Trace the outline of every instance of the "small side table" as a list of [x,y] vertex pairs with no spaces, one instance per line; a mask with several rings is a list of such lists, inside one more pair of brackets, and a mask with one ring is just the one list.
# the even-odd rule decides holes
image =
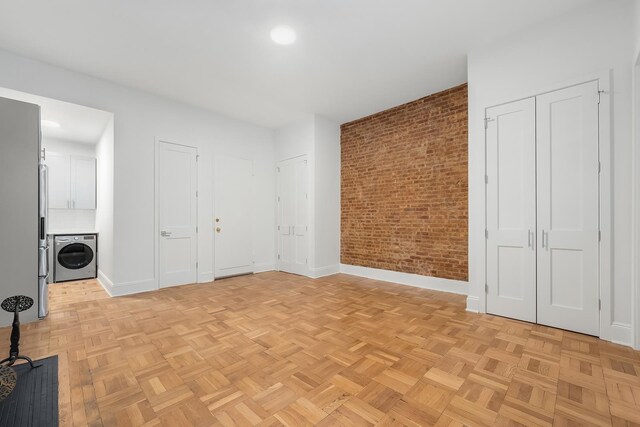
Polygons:
[[14,364],[18,359],[27,360],[32,368],[36,368],[41,365],[34,365],[32,359],[19,353],[20,328],[19,313],[32,307],[34,302],[32,298],[22,295],[16,295],[18,296],[7,297],[0,305],[0,307],[5,311],[14,313],[14,317],[10,339],[11,341],[9,357],[1,361],[0,360],[0,365],[4,364],[8,367]]

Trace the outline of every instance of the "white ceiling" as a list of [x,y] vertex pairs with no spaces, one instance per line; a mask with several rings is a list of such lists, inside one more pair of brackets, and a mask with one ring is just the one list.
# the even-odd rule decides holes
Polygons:
[[41,119],[53,121],[61,125],[57,128],[42,127],[42,137],[51,138],[90,144],[96,144],[102,135],[112,115],[111,113],[83,106],[3,88],[0,88],[0,97],[8,98],[39,105],[41,109]]
[[[599,0],[232,0],[0,0],[0,48],[256,123],[276,127],[310,113],[318,113],[340,122],[346,122],[426,95],[466,81],[466,54],[470,48]],[[270,29],[279,23],[291,26],[298,32],[298,41],[290,46],[275,45],[269,38]]]

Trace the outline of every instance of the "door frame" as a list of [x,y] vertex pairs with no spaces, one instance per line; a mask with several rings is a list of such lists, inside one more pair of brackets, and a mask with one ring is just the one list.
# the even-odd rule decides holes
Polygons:
[[310,157],[307,153],[281,159],[276,161],[275,171],[276,177],[276,190],[275,199],[276,221],[274,229],[276,249],[275,258],[275,267],[276,271],[282,271],[280,268],[280,259],[278,258],[279,242],[279,238],[278,225],[279,221],[278,212],[280,185],[280,181],[278,177],[278,168],[280,163],[300,159],[304,159],[307,163],[307,211],[307,248],[308,260],[304,276],[311,277],[311,270],[312,272],[311,262],[314,258],[313,238],[312,233],[314,232],[313,227],[313,213],[311,177],[313,172],[311,166]]
[[[159,236],[160,232],[159,223],[159,148],[161,143],[166,143],[195,149],[196,153],[196,192],[199,193],[199,182],[198,177],[199,173],[198,160],[199,156],[198,151],[198,147],[174,142],[177,139],[156,137],[154,139],[154,286],[156,290],[163,289],[159,285],[160,272],[159,253]],[[196,283],[198,283],[199,263],[199,255],[198,251],[199,241],[199,197],[196,197]]]
[[[601,236],[599,244],[599,296],[601,301],[599,338],[609,341],[618,342],[625,344],[626,325],[618,325],[612,322],[612,252],[612,168],[611,145],[611,76],[612,70],[608,69],[574,78],[545,88],[489,106],[485,107],[482,121],[486,117],[487,109],[532,97],[536,97],[548,93],[593,81],[598,81],[600,94],[599,115],[599,158],[601,169],[599,180],[599,217]],[[478,311],[486,314],[487,300],[486,286],[487,280],[487,241],[485,237],[482,265],[484,284],[480,286],[480,295],[478,301]],[[487,227],[487,187],[485,182],[483,191],[484,201],[483,211],[485,231]],[[484,139],[484,158],[483,173],[487,176],[487,136],[485,130]]]

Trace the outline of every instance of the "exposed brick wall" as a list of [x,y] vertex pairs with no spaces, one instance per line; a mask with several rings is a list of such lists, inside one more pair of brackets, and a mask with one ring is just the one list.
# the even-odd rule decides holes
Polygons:
[[468,280],[468,180],[467,170],[468,148],[467,85],[466,84],[345,124],[341,126],[341,263],[451,279]]

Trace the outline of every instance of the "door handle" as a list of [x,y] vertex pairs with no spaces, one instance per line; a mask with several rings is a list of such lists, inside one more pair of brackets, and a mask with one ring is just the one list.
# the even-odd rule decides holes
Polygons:
[[221,228],[220,227],[216,227],[216,232],[219,233],[221,232]]
[[164,237],[169,237],[173,234],[171,232],[165,231],[161,231],[161,236]]
[[528,233],[528,247],[531,247],[532,245],[532,232],[529,228]]
[[544,248],[548,249],[548,232],[545,232],[545,230],[542,230],[542,248]]

